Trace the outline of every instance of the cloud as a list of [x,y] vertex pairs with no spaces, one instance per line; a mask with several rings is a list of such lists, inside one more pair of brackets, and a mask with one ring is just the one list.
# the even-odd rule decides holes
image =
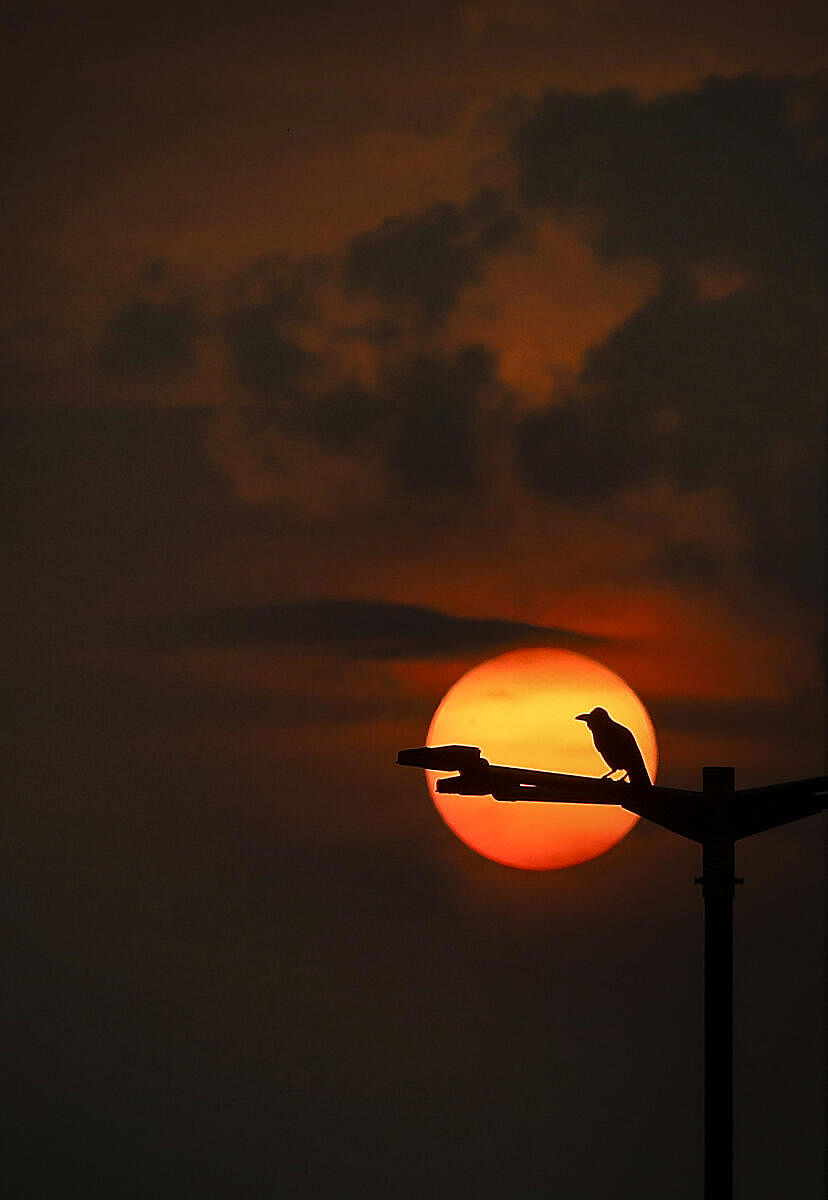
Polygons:
[[452,204],[437,205],[415,214],[388,218],[378,228],[358,234],[351,242],[345,264],[345,285],[351,292],[369,292],[392,312],[401,314],[417,328],[428,330],[443,322],[454,306],[462,289],[480,279],[484,261],[511,243],[521,226],[517,215],[505,209],[501,198],[494,193],[481,192],[464,209]]
[[672,732],[702,737],[716,736],[761,741],[787,741],[794,745],[799,741],[804,745],[817,743],[825,719],[825,697],[815,690],[777,699],[763,699],[752,697],[719,699],[715,698],[651,697],[647,703],[656,727]]
[[[817,164],[807,139],[820,111],[818,88],[794,123],[788,114],[798,93],[792,81],[745,76],[645,101],[620,90],[591,95],[551,92],[541,100],[512,141],[525,197],[535,211],[537,243],[518,237],[523,222],[499,193],[480,192],[465,205],[445,202],[393,217],[352,237],[340,258],[265,256],[225,285],[217,353],[228,353],[234,380],[216,415],[209,446],[244,499],[277,502],[302,516],[327,519],[342,510],[375,508],[389,498],[492,494],[498,486],[494,462],[512,484],[509,427],[528,402],[503,382],[529,391],[534,410],[513,429],[519,481],[541,496],[569,506],[605,503],[630,486],[663,479],[690,492],[723,483],[758,528],[767,522],[769,534],[757,551],[770,569],[784,543],[785,568],[801,575],[820,513],[813,499],[819,481],[817,400],[819,299],[806,267],[818,223],[812,220]],[[186,360],[186,338],[175,339],[175,320],[186,310],[153,297],[127,309],[132,336],[106,334],[110,362],[154,361],[161,371]],[[718,567],[703,546],[677,540],[658,560],[668,575],[716,579]],[[166,329],[153,355],[135,353],[136,329]],[[591,238],[601,259],[565,248],[580,235]],[[566,214],[590,215],[548,242]],[[637,279],[632,290],[612,282],[626,270]],[[786,518],[772,501],[773,488],[786,495]]]
[[628,91],[614,90],[593,95],[549,92],[514,138],[513,149],[520,171],[522,194],[529,204],[549,207],[560,215],[597,217],[594,245],[607,258],[641,253],[669,266],[712,256],[753,268],[813,270],[824,238],[822,166],[808,141],[807,129],[795,128],[789,113],[796,92],[793,82],[745,75],[735,79],[709,78],[698,90],[673,93],[644,102]]
[[268,398],[277,395],[282,396],[317,365],[318,359],[298,342],[287,337],[280,331],[273,309],[266,303],[241,307],[228,314],[225,320],[226,335],[231,357],[241,383]]
[[[486,412],[504,401],[505,391],[498,381],[496,357],[480,344],[439,336],[434,324],[445,316],[464,283],[481,277],[483,259],[507,243],[516,223],[495,194],[480,193],[464,208],[448,205],[390,221],[354,239],[343,260],[263,258],[228,284],[229,303],[217,321],[239,389],[230,392],[212,447],[245,498],[279,500],[310,515],[329,515],[340,506],[375,504],[387,491],[470,490],[481,482]],[[365,479],[355,487],[355,472]]]
[[156,301],[145,298],[136,298],[125,305],[111,318],[104,328],[98,351],[99,363],[107,371],[125,378],[153,381],[178,377],[194,366],[196,359],[195,343],[199,328],[195,305],[189,300]]
[[496,363],[493,355],[480,345],[465,347],[452,357],[424,356],[414,360],[394,382],[389,401],[399,415],[389,455],[389,466],[393,477],[409,490],[445,489],[451,491],[463,490],[478,482],[480,466],[480,421],[485,395],[497,389]]
[[528,624],[504,619],[460,617],[421,606],[357,600],[322,600],[222,609],[161,619],[145,626],[139,640],[161,650],[185,645],[234,646],[266,645],[336,653],[363,659],[429,659],[444,656],[474,654],[528,644],[586,646],[606,642],[604,638],[572,629]]
[[346,450],[359,444],[368,436],[375,433],[387,408],[384,397],[352,383],[347,383],[319,395],[309,408],[308,427],[321,446],[331,450]]
[[391,355],[370,387],[348,379],[329,387],[284,387],[269,398],[218,413],[210,447],[245,499],[285,501],[293,511],[317,517],[352,508],[377,507],[391,492],[406,495],[439,493],[471,494],[487,485],[485,466],[492,442],[492,418],[507,407],[507,393],[498,379],[496,357],[481,345],[465,345],[453,352],[437,349],[410,354],[403,351]]
[[322,367],[321,357],[304,344],[308,325],[319,318],[317,294],[324,281],[324,264],[314,260],[289,260],[283,256],[265,256],[230,284],[236,300],[221,316],[219,323],[236,377],[242,386],[255,394],[259,402],[273,408],[288,424],[299,420],[308,389],[316,382]]
[[555,404],[525,418],[516,431],[518,463],[526,482],[546,496],[564,502],[605,501],[642,479],[667,478],[688,491],[719,484],[731,495],[758,535],[754,540],[754,559],[765,571],[798,586],[814,586],[822,519],[823,438],[824,418],[818,382],[821,374],[817,293],[792,280],[749,284],[722,298],[702,298],[689,280],[669,277],[658,295],[588,353],[576,385]]

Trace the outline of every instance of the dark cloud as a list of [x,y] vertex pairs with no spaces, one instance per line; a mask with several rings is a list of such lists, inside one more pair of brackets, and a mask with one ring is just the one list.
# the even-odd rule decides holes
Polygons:
[[577,504],[585,500],[606,496],[654,469],[651,444],[644,429],[639,429],[640,420],[632,421],[631,414],[622,410],[602,409],[573,395],[564,402],[528,416],[517,428],[518,462],[527,481],[538,490],[551,497]]
[[221,646],[265,645],[334,652],[362,659],[423,659],[479,653],[528,644],[561,645],[585,645],[607,644],[604,638],[570,629],[540,626],[497,618],[460,617],[420,606],[356,600],[323,600],[214,610],[157,620],[144,627],[141,642],[163,649],[189,644]]
[[688,280],[668,279],[659,294],[587,353],[576,390],[564,401],[529,419],[521,432],[522,456],[531,478],[540,488],[562,494],[604,495],[646,471],[667,471],[689,486],[725,479],[752,495],[768,484],[769,459],[776,439],[786,434],[805,454],[809,429],[819,417],[820,348],[816,297],[795,286],[747,286],[720,300],[703,299]]
[[479,481],[482,408],[483,397],[497,387],[496,358],[481,345],[465,347],[452,357],[423,356],[408,364],[405,372],[393,381],[389,400],[399,419],[390,451],[389,464],[394,478],[408,490],[443,489],[460,492]]
[[155,381],[160,379],[177,377],[196,363],[195,341],[199,330],[199,322],[194,304],[189,300],[158,301],[138,297],[125,305],[105,326],[98,354],[100,364],[108,371],[123,377]]
[[342,332],[345,338],[363,340],[379,347],[391,346],[401,336],[403,329],[399,324],[381,317],[367,321],[363,324],[346,327]]
[[817,744],[825,721],[825,696],[817,690],[778,699],[766,699],[754,697],[731,698],[648,697],[648,708],[656,728],[666,732],[705,738],[716,736],[723,738],[753,740],[759,738],[767,743],[790,741],[793,746],[799,743],[804,746]]
[[266,305],[240,307],[228,315],[225,324],[227,341],[238,377],[244,385],[269,397],[280,395],[296,386],[296,382],[318,363],[318,357],[280,332],[271,309]]
[[822,265],[824,182],[822,168],[805,129],[795,127],[789,115],[796,84],[747,74],[735,79],[710,78],[701,88],[642,101],[630,92],[617,90],[592,95],[556,92],[545,95],[512,144],[520,169],[523,195],[529,202],[568,215],[597,215],[603,220],[594,242],[602,255],[645,254],[667,265],[714,256],[749,267],[788,270],[794,265],[809,271]]
[[278,259],[257,264],[242,283],[244,299],[229,309],[222,318],[221,325],[237,379],[262,400],[282,410],[283,417],[287,417],[304,403],[304,392],[320,365],[319,356],[304,347],[301,341],[302,328],[317,315],[315,291],[320,279],[312,264],[292,263]]
[[[322,379],[329,361],[303,344],[308,328],[324,329],[326,337],[373,340],[373,330],[359,327],[336,331],[319,310],[319,293],[326,280],[326,263],[314,260],[289,260],[279,257],[263,260],[243,277],[239,286],[245,299],[227,310],[220,323],[236,378],[251,395],[252,404],[246,404],[239,416],[249,436],[263,444],[272,432],[315,439],[327,451],[358,452],[368,437],[387,441],[385,417],[389,414],[389,399],[382,391],[371,391],[348,376],[332,386]],[[391,325],[386,332],[376,334],[380,341],[394,341],[400,331]]]
[[718,484],[731,494],[760,536],[755,543],[754,558],[771,574],[783,573],[794,582],[812,581],[819,568],[819,548],[823,516],[823,430],[819,305],[817,293],[794,280],[748,285],[721,299],[703,299],[687,279],[669,278],[658,295],[587,354],[577,386],[563,401],[527,418],[517,431],[518,460],[528,482],[549,497],[577,502],[607,498],[623,486],[649,477],[664,476],[689,489]]
[[351,244],[345,266],[346,287],[352,291],[370,292],[392,310],[413,318],[417,327],[427,329],[442,322],[454,306],[462,288],[481,279],[483,261],[511,243],[520,226],[517,216],[503,207],[502,199],[491,193],[480,193],[464,209],[452,204],[439,205],[419,213],[386,219],[379,228],[356,235]]
[[[379,451],[386,457],[391,477],[406,490],[437,487],[457,491],[472,486],[479,478],[480,415],[485,395],[498,387],[495,357],[481,345],[469,345],[452,354],[435,348],[414,350],[401,344],[413,320],[418,331],[446,316],[463,284],[479,279],[483,259],[501,247],[514,231],[515,218],[503,210],[500,198],[484,192],[463,209],[448,204],[414,216],[390,220],[379,230],[361,234],[352,242],[344,268],[346,291],[372,290],[400,321],[385,315],[361,324],[337,327],[323,311],[320,289],[331,282],[330,264],[319,261],[262,260],[239,284],[244,299],[226,312],[220,322],[236,376],[255,402],[242,418],[254,438],[272,432],[315,439],[325,450],[354,453]],[[358,339],[376,347],[376,382],[367,386],[336,363],[337,351]],[[330,345],[327,359],[306,347],[306,332],[311,328]],[[340,374],[339,382],[330,383],[331,370]]]
[[[373,389],[349,381],[330,388],[290,383],[303,374],[309,362],[311,374],[316,360],[294,345],[288,347],[267,327],[267,318],[251,322],[249,313],[242,315],[246,338],[257,324],[262,335],[259,345],[271,376],[272,392],[262,389],[256,403],[244,406],[238,414],[246,435],[260,447],[266,447],[273,434],[313,439],[326,451],[383,461],[391,487],[404,492],[471,492],[485,483],[484,460],[492,439],[492,419],[505,409],[506,396],[497,374],[496,356],[481,345],[467,345],[454,353],[437,351],[394,355]],[[277,472],[283,467],[278,449],[273,452],[271,466]],[[281,388],[278,384],[280,361],[283,367]]]
[[351,383],[334,389],[315,398],[307,408],[308,427],[321,445],[332,450],[346,450],[358,446],[368,435],[376,432],[388,407],[384,397]]

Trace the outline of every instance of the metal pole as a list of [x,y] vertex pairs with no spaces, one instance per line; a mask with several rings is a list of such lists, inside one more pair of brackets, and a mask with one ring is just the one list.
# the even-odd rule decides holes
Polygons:
[[705,1145],[704,1200],[732,1200],[733,1190],[733,954],[734,842],[728,827],[727,799],[734,791],[734,768],[723,767],[703,769],[703,790],[709,806],[709,833],[702,845],[702,879],[705,914],[705,993],[704,1016],[705,1041],[704,1140]]

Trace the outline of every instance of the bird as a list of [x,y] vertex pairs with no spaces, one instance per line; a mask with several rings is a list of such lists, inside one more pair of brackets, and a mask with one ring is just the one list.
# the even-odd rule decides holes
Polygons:
[[613,720],[603,707],[595,707],[590,712],[578,715],[575,719],[586,723],[592,734],[595,747],[611,769],[601,778],[607,779],[621,770],[632,785],[651,786],[651,781],[639,747],[632,732],[624,726]]

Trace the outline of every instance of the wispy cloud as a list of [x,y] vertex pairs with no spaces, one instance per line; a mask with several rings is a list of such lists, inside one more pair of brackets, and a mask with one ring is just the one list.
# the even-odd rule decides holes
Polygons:
[[549,644],[559,646],[584,646],[605,644],[609,639],[569,628],[537,625],[495,617],[485,618],[459,616],[426,607],[367,600],[325,600],[215,609],[157,619],[143,626],[138,637],[142,644],[158,649],[170,649],[186,645],[215,646],[285,646],[343,654],[350,657],[376,660],[399,659],[427,659],[491,651],[527,644]]

